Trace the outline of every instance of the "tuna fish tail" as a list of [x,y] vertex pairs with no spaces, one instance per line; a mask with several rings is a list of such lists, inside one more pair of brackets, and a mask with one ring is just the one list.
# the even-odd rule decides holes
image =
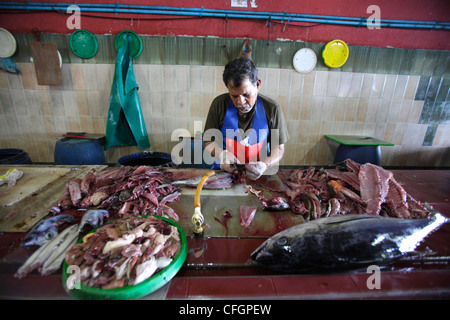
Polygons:
[[433,219],[442,223],[439,224],[450,224],[450,219],[444,216],[440,213],[438,212],[436,212],[432,214],[431,219]]
[[422,203],[415,201],[417,202],[412,204],[419,208],[413,208],[416,209],[422,209],[427,211],[430,213],[428,217],[428,218],[439,221],[441,225],[442,224],[449,224],[450,222],[450,218],[447,217],[443,215],[431,206],[430,204],[426,203]]
[[423,239],[425,239],[429,234],[438,229],[444,224],[449,223],[449,219],[437,212],[430,218],[430,222],[420,230],[404,238],[401,242],[399,246],[399,250],[405,253],[409,252],[413,252]]

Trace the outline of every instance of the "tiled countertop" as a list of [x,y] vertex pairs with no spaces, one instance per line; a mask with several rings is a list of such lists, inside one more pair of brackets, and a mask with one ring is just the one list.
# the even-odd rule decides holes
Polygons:
[[[370,288],[372,274],[366,270],[357,270],[326,273],[315,273],[296,275],[284,274],[256,266],[250,262],[250,253],[264,241],[266,237],[246,238],[234,238],[216,237],[200,239],[189,237],[188,243],[189,251],[185,264],[178,274],[165,286],[143,299],[328,299],[450,299],[450,225],[446,224],[429,236],[416,250],[421,251],[434,251],[436,254],[414,262],[406,260],[381,270],[379,288]],[[70,299],[63,289],[61,273],[43,277],[34,273],[21,280],[14,278],[13,274],[29,255],[27,251],[19,246],[25,234],[3,233],[0,237],[0,298],[39,299]],[[420,201],[427,202],[444,215],[450,218],[450,170],[391,170],[398,182],[402,184],[408,193]]]

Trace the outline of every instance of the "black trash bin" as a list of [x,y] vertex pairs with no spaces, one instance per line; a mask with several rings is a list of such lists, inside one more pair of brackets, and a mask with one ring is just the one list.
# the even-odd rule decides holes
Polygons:
[[136,153],[127,155],[122,157],[118,159],[118,164],[124,166],[139,166],[144,165],[156,167],[175,167],[170,154],[161,152],[144,152],[142,153]]
[[31,164],[32,162],[30,158],[28,153],[23,150],[19,149],[0,149],[0,164]]

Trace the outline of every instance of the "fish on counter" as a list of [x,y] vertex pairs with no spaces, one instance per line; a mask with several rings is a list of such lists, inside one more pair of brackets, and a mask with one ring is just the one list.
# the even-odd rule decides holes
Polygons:
[[57,237],[59,233],[59,228],[62,224],[67,223],[72,223],[74,220],[74,216],[67,214],[61,214],[43,220],[33,227],[28,233],[25,237],[22,244],[23,247],[27,248],[33,245],[41,246],[49,242]]
[[271,199],[266,201],[262,201],[262,208],[263,210],[272,211],[283,211],[291,209],[286,199],[282,197],[275,197]]
[[[210,177],[204,184],[203,189],[223,189],[230,188],[234,183],[235,178],[233,174],[223,171],[221,171]],[[183,186],[192,187],[196,188],[204,175],[203,174],[189,179],[172,181],[171,184],[177,186]]]
[[[38,269],[41,275],[48,275],[56,271],[60,268],[65,256],[65,253],[75,244],[78,239],[79,234],[88,225],[92,228],[96,228],[103,225],[104,218],[108,218],[109,214],[107,210],[97,209],[95,210],[88,210],[83,214],[79,225],[75,222],[77,217],[71,214],[62,214],[48,218],[38,223],[26,236],[22,244],[23,247],[27,248],[33,245],[40,246],[17,271],[15,275],[18,278],[22,278],[32,271]],[[58,229],[63,223],[70,223],[71,225],[60,232]]]
[[345,166],[334,169],[317,169],[313,167],[306,169],[295,169],[288,176],[281,177],[287,188],[285,192],[291,211],[302,216],[307,221],[335,215],[356,214],[368,214],[410,219],[419,219],[428,218],[431,214],[427,207],[409,195],[401,185],[395,180],[393,173],[379,166],[368,163],[362,165],[350,159],[345,159]]
[[280,196],[272,198],[273,199],[267,200],[267,198],[263,195],[262,194],[263,190],[258,190],[249,185],[245,186],[249,192],[253,194],[261,201],[262,205],[262,209],[268,211],[282,211],[289,210],[290,208],[288,201],[284,198]]
[[[29,257],[30,261],[35,261],[36,255],[41,255],[44,244],[47,248],[61,233],[61,225],[67,223],[72,225],[64,230],[75,227],[79,233],[89,225],[93,228],[97,228],[103,224],[105,218],[111,218],[108,209],[123,215],[134,214],[151,214],[164,216],[177,221],[179,218],[175,211],[165,204],[179,199],[180,193],[177,187],[170,184],[164,185],[168,173],[148,166],[143,166],[136,168],[126,166],[122,167],[107,168],[99,172],[94,169],[82,178],[74,178],[67,182],[66,188],[62,197],[55,206],[51,208],[50,212],[57,215],[43,220],[31,229],[24,239],[22,246],[26,248],[35,245],[41,247]],[[66,210],[81,209],[90,209],[85,212],[81,219],[80,225],[76,224],[78,220],[78,215],[65,214]],[[20,275],[24,275],[28,272],[19,272]],[[45,268],[46,272],[51,269]],[[53,265],[57,264],[58,260]]]
[[257,207],[255,206],[251,206],[241,205],[240,208],[240,225],[244,227],[248,227],[251,223],[253,220],[257,210]]
[[96,228],[103,225],[103,219],[109,217],[109,213],[107,210],[101,209],[98,209],[94,210],[87,210],[83,216],[80,223],[78,230],[81,232],[84,228],[86,226],[90,224],[91,228]]
[[[263,195],[259,197],[262,203],[262,209],[268,211],[281,211],[288,210],[289,206],[287,202],[284,198],[280,197],[275,197],[267,201]],[[257,210],[257,206],[252,206],[240,205],[240,222],[241,226],[245,227],[249,227],[255,216]]]
[[160,169],[153,168],[150,166],[142,166],[135,168],[128,166],[107,168],[102,171],[98,172],[94,170],[85,175],[83,179],[74,178],[68,182],[63,196],[51,210],[54,213],[75,208],[89,209],[94,207],[107,210],[112,214],[117,212],[119,215],[134,214],[145,214],[162,215],[171,219],[178,220],[178,216],[166,208],[166,203],[179,200],[180,193],[178,187],[169,183],[171,174],[170,172]]
[[251,258],[262,266],[283,272],[296,273],[322,269],[349,268],[366,266],[371,264],[386,265],[413,252],[418,245],[432,232],[436,230],[442,225],[450,221],[437,212],[433,217],[426,219],[402,219],[365,214],[334,216],[306,222],[292,227],[282,231],[265,241],[251,254]]
[[180,234],[177,228],[153,216],[146,217],[128,217],[119,219],[105,225],[100,228],[82,243],[75,244],[66,254],[66,261],[68,265],[76,265],[80,267],[81,284],[91,287],[107,289],[117,288],[140,283],[152,276],[155,272],[168,266],[176,256],[181,246]]
[[79,234],[77,225],[72,225],[64,230],[53,239],[49,241],[36,250],[17,271],[14,276],[19,279],[24,277],[31,272],[37,269],[40,271],[41,275],[48,275],[56,271],[60,268],[66,253],[76,242]]

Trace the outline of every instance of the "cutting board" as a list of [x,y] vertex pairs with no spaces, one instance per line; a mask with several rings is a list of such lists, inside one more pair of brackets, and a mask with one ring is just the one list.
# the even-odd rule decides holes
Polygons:
[[15,186],[9,188],[6,183],[0,186],[0,206],[10,207],[11,206],[28,196],[40,190],[55,180],[69,172],[71,168],[38,168],[32,167],[10,166],[1,166],[0,171],[3,175],[8,170],[14,168],[23,172],[23,176],[17,181]]
[[[57,166],[31,165],[27,166],[21,165],[15,165],[14,167],[22,171],[28,168],[39,173],[38,176],[49,174],[56,178],[46,184],[39,178],[40,183],[34,184],[35,188],[25,191],[28,195],[8,207],[4,206],[0,206],[0,232],[26,232],[32,228],[38,221],[49,214],[51,208],[62,198],[65,191],[67,182],[71,179],[76,178],[82,178],[90,171],[94,169],[98,172],[107,167],[107,165],[92,165],[70,166]],[[0,165],[0,172],[6,172],[11,166]],[[27,178],[25,174],[21,179]],[[64,169],[62,170],[53,170],[55,169]]]
[[36,77],[39,85],[47,85],[58,86],[62,85],[62,74],[60,65],[60,61],[57,48],[56,43],[52,42],[32,42],[30,46],[35,68]]

